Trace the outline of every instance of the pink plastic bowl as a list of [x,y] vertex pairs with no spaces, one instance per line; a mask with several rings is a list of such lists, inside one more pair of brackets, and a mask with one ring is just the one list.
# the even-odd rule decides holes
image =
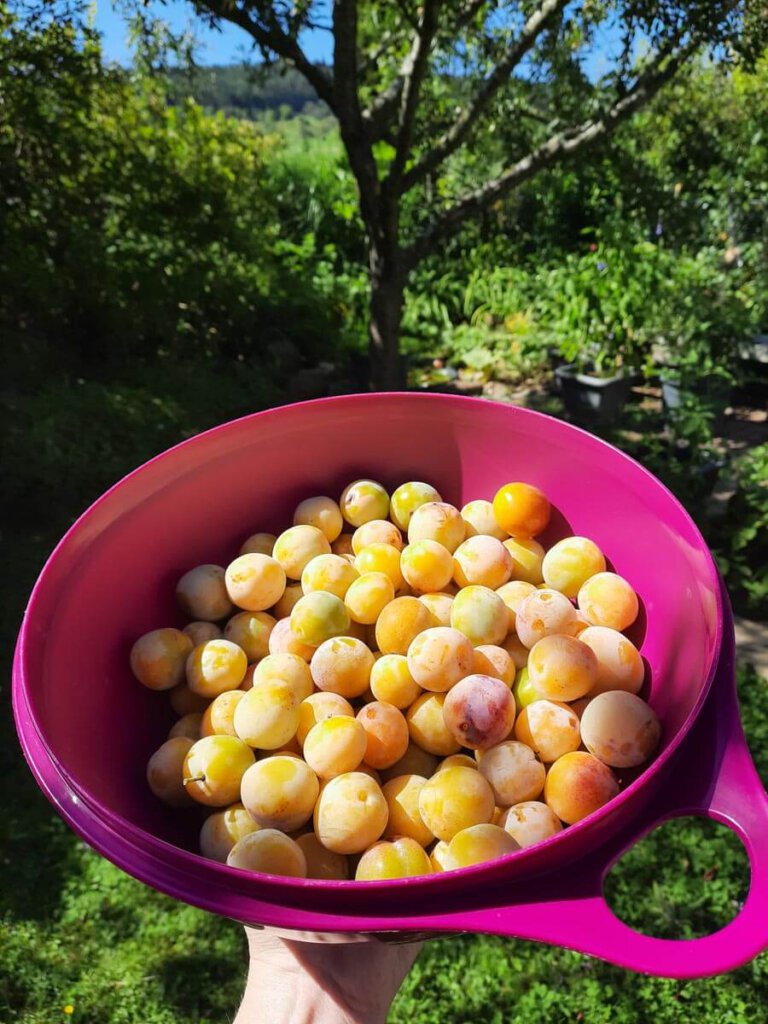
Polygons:
[[[14,706],[21,743],[38,782],[68,823],[102,854],[138,879],[185,901],[238,920],[283,928],[328,932],[487,931],[561,944],[637,969],[672,976],[707,975],[739,965],[768,944],[768,804],[744,745],[733,690],[732,626],[713,561],[700,534],[677,500],[643,468],[613,448],[568,424],[526,410],[472,399],[420,394],[357,395],[301,404],[250,416],[195,437],[149,462],[113,487],[82,516],[56,548],[35,586],[20,635],[14,669]],[[492,494],[509,480],[526,480],[544,489],[557,509],[545,543],[571,532],[596,538],[615,570],[633,582],[644,604],[633,634],[649,666],[650,700],[664,723],[664,740],[658,759],[605,808],[534,848],[449,875],[360,885],[247,874],[197,856],[198,813],[170,812],[148,793],[144,773],[148,756],[165,738],[171,719],[166,700],[135,683],[127,663],[131,644],[143,631],[182,622],[174,602],[174,583],[196,563],[228,563],[248,533],[285,528],[299,499],[318,493],[339,494],[345,483],[365,474],[392,486],[409,479],[427,479],[455,505]],[[715,935],[691,942],[659,941],[633,932],[613,915],[602,898],[602,878],[624,849],[665,817],[694,811],[731,823],[746,844],[752,867],[751,893],[737,918]]]

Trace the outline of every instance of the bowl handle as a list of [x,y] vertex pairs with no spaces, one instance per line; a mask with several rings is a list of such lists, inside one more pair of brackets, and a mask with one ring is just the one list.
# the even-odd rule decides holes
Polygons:
[[[566,881],[561,872],[533,880],[524,902],[507,907],[472,911],[454,917],[454,927],[531,939],[567,947],[639,972],[668,977],[685,978],[709,976],[736,968],[768,948],[768,799],[751,759],[740,721],[735,686],[733,625],[724,593],[726,616],[722,655],[710,694],[698,720],[667,775],[666,792],[645,812],[638,823],[579,864],[571,864]],[[640,934],[615,917],[603,896],[603,880],[610,869],[630,847],[666,819],[693,814],[707,816],[731,827],[744,843],[751,867],[751,886],[746,900],[736,917],[721,930],[694,940],[664,940]]]

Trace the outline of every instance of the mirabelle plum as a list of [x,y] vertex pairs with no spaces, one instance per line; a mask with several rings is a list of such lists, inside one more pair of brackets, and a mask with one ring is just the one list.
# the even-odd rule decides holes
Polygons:
[[521,711],[517,719],[514,732],[515,738],[526,744],[546,763],[552,763],[565,753],[578,749],[581,741],[578,716],[567,704],[541,699],[532,703]]
[[497,525],[494,515],[492,502],[482,499],[478,499],[466,503],[461,510],[461,515],[466,525],[465,530],[467,538],[478,535],[487,535],[503,541],[507,538],[508,534]]
[[232,736],[236,735],[233,722],[235,710],[239,702],[246,694],[240,689],[231,691],[227,691],[217,696],[202,715],[200,726],[200,737],[220,734]]
[[376,623],[375,633],[376,643],[380,651],[385,654],[399,654],[406,655],[411,642],[417,635],[435,624],[433,617],[426,606],[417,598],[410,596],[396,598],[384,607]]
[[509,623],[509,611],[503,600],[490,588],[474,585],[463,588],[455,597],[451,611],[451,627],[465,634],[473,645],[500,644],[507,635]]
[[423,785],[419,797],[419,811],[426,826],[438,838],[448,842],[459,832],[472,825],[490,822],[494,812],[494,799],[491,787],[479,771],[459,766],[447,768],[437,773]]
[[223,635],[221,630],[218,625],[212,622],[202,621],[193,621],[185,626],[182,631],[190,638],[193,646],[197,646],[210,640],[217,639],[221,639]]
[[435,773],[448,767],[462,766],[477,770],[478,766],[477,761],[472,757],[466,754],[459,753],[450,755],[442,760],[435,769]]
[[389,577],[396,592],[404,582],[400,567],[400,550],[393,545],[384,543],[372,543],[360,551],[355,557],[355,568],[360,576],[372,573],[383,573]]
[[317,723],[337,715],[342,715],[354,718],[355,713],[350,703],[344,698],[335,693],[329,692],[320,692],[312,694],[301,702],[299,709],[299,720],[296,732],[296,737],[299,743],[303,745],[309,732]]
[[314,810],[314,831],[322,845],[336,853],[347,854],[361,853],[379,839],[386,827],[388,816],[388,807],[380,786],[366,774],[359,772],[350,772],[329,780],[322,788]]
[[491,786],[496,804],[504,807],[524,801],[535,800],[540,794],[544,786],[546,772],[543,764],[536,758],[534,753],[527,745],[515,740],[506,740],[496,746],[477,753],[479,771]]
[[258,681],[249,691],[244,693],[234,712],[234,728],[237,736],[251,747],[268,750],[276,750],[285,746],[296,734],[299,722],[299,701],[294,689],[290,684],[279,679]]
[[309,765],[296,756],[276,755],[258,761],[246,770],[241,780],[241,800],[251,818],[263,828],[276,828],[286,832],[292,832],[304,825],[312,816],[314,806],[319,794],[318,777]]
[[371,520],[358,528],[352,536],[352,551],[357,557],[364,548],[374,544],[383,543],[396,548],[401,552],[403,548],[403,537],[398,527],[388,520]]
[[298,837],[295,841],[304,854],[307,866],[307,878],[329,880],[347,880],[350,876],[350,866],[346,856],[332,852],[322,845],[317,837],[312,831]]
[[180,578],[176,586],[176,598],[181,608],[191,619],[216,622],[230,615],[233,611],[232,603],[228,595],[225,579],[225,570],[220,566],[213,564],[204,564],[191,569]]
[[451,553],[441,544],[434,540],[424,539],[407,545],[402,553],[400,567],[405,581],[415,592],[422,593],[439,591],[448,584],[453,575],[454,565]]
[[225,577],[227,593],[232,602],[239,607],[248,611],[265,611],[277,602],[285,590],[286,576],[282,566],[271,556],[255,553],[238,556],[227,568]]
[[226,806],[239,800],[241,779],[245,772],[255,761],[254,753],[240,738],[226,735],[214,735],[202,738],[191,745],[184,760],[183,769],[183,782],[187,793],[196,801],[208,806]]
[[428,778],[434,774],[438,763],[437,757],[425,750],[414,742],[410,741],[407,750],[401,759],[389,768],[381,771],[381,778],[385,783],[400,776],[412,774]]
[[413,774],[407,774],[391,779],[383,785],[382,791],[387,802],[389,813],[388,822],[383,834],[384,838],[391,839],[401,836],[411,837],[424,848],[434,841],[434,837],[423,821],[419,809],[419,797],[422,789],[427,781],[425,777]]
[[333,594],[343,601],[350,586],[358,577],[357,570],[343,557],[332,554],[322,554],[311,559],[307,564],[302,572],[301,581],[302,591],[306,594],[316,591],[325,591]]
[[518,710],[522,709],[537,700],[542,699],[531,683],[527,666],[518,670],[512,690],[516,702],[516,706]]
[[589,578],[605,570],[606,562],[603,553],[593,541],[585,537],[571,536],[557,542],[545,554],[542,565],[542,575],[547,586],[562,593],[569,598],[576,598],[581,587]]
[[422,691],[413,678],[408,667],[407,657],[402,655],[383,655],[376,660],[371,670],[370,681],[370,688],[375,699],[391,704],[401,710],[407,709],[416,699]]
[[319,646],[312,658],[310,665],[313,680],[318,689],[336,693],[346,698],[354,698],[363,694],[369,685],[371,672],[374,662],[373,654],[361,640],[351,637],[336,637],[326,641]]
[[172,628],[163,628],[146,633],[134,643],[130,653],[130,665],[134,675],[143,685],[150,689],[159,691],[172,689],[184,681],[186,662],[193,649],[192,639],[180,630]]
[[351,483],[344,489],[339,502],[343,517],[349,524],[357,528],[372,520],[384,520],[388,517],[390,504],[388,494],[382,485],[376,481],[365,479],[360,479]]
[[597,659],[597,679],[588,696],[595,696],[606,691],[621,690],[634,694],[638,693],[643,685],[645,669],[641,655],[632,642],[616,630],[601,626],[589,626],[579,633],[578,638],[593,650]]
[[443,714],[443,710],[446,694],[434,693],[424,693],[411,705],[406,715],[411,741],[429,753],[442,757],[459,752],[461,744],[447,727]]
[[431,864],[434,872],[437,873],[453,870],[454,866],[449,854],[449,844],[443,840],[439,840],[432,848],[429,854]]
[[365,705],[357,714],[357,720],[365,731],[367,742],[364,757],[366,764],[375,769],[385,769],[398,762],[405,754],[409,741],[409,731],[407,722],[401,711],[392,705],[379,701],[373,701]]
[[476,535],[462,542],[454,552],[454,579],[461,588],[471,585],[485,586],[495,591],[510,579],[513,563],[511,556],[500,540],[493,537],[482,535]]
[[419,876],[432,873],[432,867],[428,856],[421,845],[409,837],[401,837],[391,841],[379,841],[365,851],[359,861],[355,876],[356,882]]
[[505,547],[512,559],[512,582],[527,583],[535,587],[542,583],[543,579],[542,570],[542,565],[545,553],[544,547],[538,542],[530,538],[517,537],[508,539],[503,542]]
[[463,633],[449,627],[432,627],[425,630],[415,637],[409,646],[407,656],[408,667],[412,677],[421,688],[434,692],[445,692],[471,672],[474,658],[473,646]]
[[443,710],[445,724],[460,745],[476,749],[485,749],[495,746],[506,738],[513,728],[515,713],[515,701],[510,689],[504,682],[493,676],[474,674],[465,677],[446,694]]
[[592,649],[575,637],[554,634],[546,636],[534,645],[530,653],[528,666],[530,682],[540,696],[551,700],[568,701],[579,699],[591,691],[596,683],[598,672],[597,659]]
[[413,514],[420,506],[429,503],[439,503],[443,500],[436,489],[427,483],[412,481],[401,485],[392,493],[390,512],[392,520],[401,530],[407,531]]
[[494,516],[498,525],[513,537],[529,539],[541,533],[548,525],[551,513],[550,502],[542,491],[530,484],[517,482],[505,484],[498,490],[493,499]]
[[227,858],[227,865],[248,871],[274,875],[303,878],[307,876],[307,866],[304,854],[300,846],[292,839],[280,831],[272,829],[262,829],[242,837],[231,850]]
[[301,642],[310,646],[317,647],[330,638],[341,636],[348,631],[350,623],[349,615],[343,601],[335,595],[322,591],[314,591],[301,598],[294,607],[289,620],[291,631]]
[[439,592],[433,592],[431,593],[421,594],[418,599],[426,606],[432,615],[435,621],[435,625],[448,627],[451,623],[451,610],[453,605],[454,597],[450,594]]
[[193,713],[203,713],[209,704],[209,699],[201,696],[191,690],[186,682],[182,682],[169,691],[170,704],[173,710],[177,715],[181,716]]
[[174,807],[187,807],[192,805],[191,797],[186,791],[183,781],[185,760],[195,741],[184,735],[167,739],[153,754],[148,761],[146,772],[147,782],[153,794],[167,804]]
[[345,557],[348,556],[354,558],[354,552],[352,544],[353,533],[342,533],[331,545],[332,553]]
[[526,848],[544,840],[562,830],[562,824],[550,807],[540,801],[525,801],[516,804],[506,810],[501,819],[501,825],[508,832],[521,848]]
[[245,611],[237,614],[227,621],[224,631],[224,637],[234,643],[245,651],[248,662],[254,662],[267,656],[269,648],[269,637],[276,623],[276,619],[266,612],[253,612]]
[[345,605],[352,621],[361,624],[372,625],[376,622],[385,606],[395,599],[395,590],[390,576],[382,572],[370,572],[360,576],[352,582],[345,596]]
[[536,588],[530,583],[518,580],[512,580],[498,588],[496,592],[502,599],[509,610],[509,624],[508,628],[511,633],[515,628],[517,611],[520,605]]
[[186,664],[186,673],[187,683],[191,691],[203,697],[211,699],[226,691],[237,689],[243,681],[248,665],[247,655],[240,647],[227,639],[209,641],[200,645],[189,654]]
[[343,520],[339,506],[333,499],[327,496],[316,496],[302,501],[297,507],[294,513],[293,520],[294,526],[301,525],[307,525],[320,529],[330,543],[336,540],[342,532]]
[[366,731],[358,720],[344,715],[339,715],[319,721],[308,733],[303,744],[303,755],[307,763],[321,779],[330,779],[343,774],[357,770],[365,756],[367,741]]
[[581,723],[582,738],[588,751],[604,763],[613,767],[634,767],[647,761],[655,751],[660,740],[661,728],[659,720],[652,708],[636,695],[620,690],[604,692],[591,699],[582,716]]
[[250,817],[242,804],[238,802],[222,810],[210,814],[203,824],[200,834],[200,849],[203,856],[224,863],[235,844],[244,836],[259,830],[260,826]]
[[574,751],[564,755],[553,764],[548,772],[544,789],[544,798],[547,804],[559,818],[567,824],[574,824],[600,808],[619,793],[618,783],[610,768],[591,754],[583,751]]
[[288,578],[299,580],[307,564],[318,555],[331,554],[330,543],[322,530],[310,525],[298,525],[290,528],[278,536],[273,551],[273,559],[279,563]]
[[518,636],[524,645],[530,649],[542,638],[554,634],[572,635],[575,631],[576,610],[568,599],[561,593],[547,588],[535,590],[521,602],[517,609],[515,627]]
[[176,723],[172,726],[168,734],[168,739],[172,739],[178,737],[185,737],[194,741],[200,738],[200,730],[202,718],[202,713],[188,713],[179,718]]
[[300,583],[291,583],[286,585],[283,594],[273,607],[272,610],[273,615],[279,620],[289,617],[296,603],[303,596],[304,592]]
[[639,607],[637,595],[629,583],[619,575],[611,572],[600,572],[588,579],[579,590],[577,601],[579,609],[591,625],[607,627],[620,631],[627,629],[637,618]]
[[466,525],[459,512],[454,506],[444,502],[428,502],[418,507],[412,515],[408,528],[409,545],[424,539],[437,541],[452,554],[465,538]]
[[491,823],[480,823],[466,828],[454,835],[449,844],[448,857],[453,869],[461,868],[489,861],[520,849],[519,845],[512,835],[499,826]]
[[303,642],[292,630],[290,617],[278,620],[270,635],[269,642],[269,655],[291,654],[301,658],[306,662],[310,661],[316,647]]
[[263,532],[258,532],[249,536],[243,543],[239,551],[239,555],[252,554],[262,554],[271,556],[277,538],[274,534]]
[[302,701],[315,691],[310,669],[306,662],[296,655],[288,654],[279,654],[266,656],[253,669],[253,685],[260,682],[278,680],[288,684],[292,687],[298,700]]
[[584,711],[590,702],[591,698],[587,697],[585,698],[581,698],[575,701],[570,702],[569,705],[581,720]]
[[515,633],[510,633],[501,643],[500,645],[510,657],[518,673],[522,669],[527,667],[529,655],[529,650],[522,642]]
[[507,651],[502,647],[494,645],[480,645],[474,649],[472,669],[472,674],[492,675],[502,680],[510,689],[515,679],[516,671],[515,664]]

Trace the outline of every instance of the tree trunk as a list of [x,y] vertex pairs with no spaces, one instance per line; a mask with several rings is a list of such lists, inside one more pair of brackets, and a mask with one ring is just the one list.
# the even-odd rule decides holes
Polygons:
[[372,390],[381,391],[402,390],[406,384],[405,366],[400,354],[400,332],[404,294],[405,272],[401,258],[394,246],[385,254],[372,244],[369,259],[371,278],[369,337],[370,385]]

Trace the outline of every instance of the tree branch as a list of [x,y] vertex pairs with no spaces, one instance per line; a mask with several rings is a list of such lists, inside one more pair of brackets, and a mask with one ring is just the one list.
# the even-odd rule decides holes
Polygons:
[[450,235],[468,219],[528,180],[539,171],[590,145],[609,134],[623,121],[653,98],[666,82],[672,77],[702,41],[693,36],[690,41],[671,54],[667,48],[659,52],[624,97],[595,117],[556,134],[494,179],[460,199],[440,215],[405,251],[406,264],[410,269],[425,255],[432,251],[440,240]]
[[401,73],[403,85],[400,103],[399,130],[397,138],[395,156],[389,171],[388,184],[395,192],[399,192],[400,180],[411,146],[416,112],[421,86],[427,70],[430,50],[438,25],[441,0],[424,0],[422,15],[409,57]]
[[334,70],[334,95],[335,111],[351,168],[358,185],[362,218],[369,231],[375,236],[381,229],[381,220],[378,200],[380,185],[368,133],[363,121],[358,92],[357,15],[357,0],[333,0]]
[[362,77],[368,70],[377,65],[378,62],[392,46],[398,44],[402,35],[398,32],[388,30],[381,35],[378,47],[361,61],[358,66],[358,76]]
[[[364,122],[368,128],[372,138],[376,140],[384,138],[388,131],[390,121],[394,119],[405,83],[405,76],[411,66],[419,40],[418,35],[397,76],[384,91],[380,93],[363,113]],[[454,29],[455,33],[461,31],[489,0],[468,0],[466,6],[458,12],[458,18]],[[410,19],[404,19],[411,24]]]
[[215,16],[239,26],[245,30],[263,50],[274,52],[303,75],[321,99],[336,113],[333,82],[322,68],[312,63],[298,44],[297,40],[284,31],[276,21],[268,24],[255,20],[245,10],[238,8],[233,0],[199,0],[197,6],[207,10]]
[[430,149],[428,153],[403,176],[402,187],[404,192],[434,171],[445,159],[459,148],[474,125],[484,112],[493,97],[508,79],[514,69],[533,46],[536,40],[551,19],[566,6],[568,0],[543,0],[540,6],[528,19],[516,40],[507,48],[480,89],[473,101],[463,110],[453,125]]

